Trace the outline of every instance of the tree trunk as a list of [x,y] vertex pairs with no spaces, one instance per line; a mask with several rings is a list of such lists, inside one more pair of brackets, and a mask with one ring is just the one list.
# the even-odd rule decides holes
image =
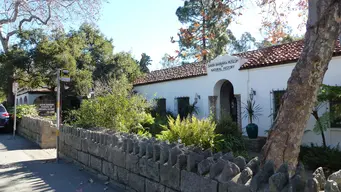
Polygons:
[[202,38],[203,42],[203,51],[204,49],[203,61],[207,61],[206,42],[206,17],[205,19],[206,15],[202,16],[204,17],[203,20],[203,27],[202,31],[203,35],[203,40]]
[[299,60],[296,65],[287,83],[287,90],[283,97],[282,103],[274,124],[270,130],[268,138],[263,150],[263,156],[262,163],[268,160],[273,160],[277,169],[282,163],[288,163],[291,176],[297,164],[300,147],[305,127],[315,103],[319,89],[321,85],[333,53],[339,33],[340,27],[336,20],[337,15],[339,15],[339,11],[340,1],[330,0],[309,0],[309,13],[307,25],[307,30],[304,41],[304,47]]
[[321,134],[322,139],[324,148],[325,148],[327,147],[325,138],[324,131],[322,127],[322,125],[320,119],[318,115],[318,111],[314,110],[313,110],[312,114],[316,120],[316,121],[318,124],[320,128]]
[[7,92],[7,96],[6,98],[8,107],[9,106],[14,106],[14,97],[12,88],[13,78],[9,77],[8,79]]

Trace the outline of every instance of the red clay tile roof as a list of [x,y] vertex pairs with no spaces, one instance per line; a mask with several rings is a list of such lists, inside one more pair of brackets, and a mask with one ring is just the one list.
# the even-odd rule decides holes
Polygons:
[[[233,56],[241,57],[249,60],[241,66],[239,70],[247,69],[263,67],[291,63],[296,62],[300,56],[301,52],[303,48],[303,40],[295,41],[295,42],[278,45],[256,50],[235,54]],[[145,76],[135,81],[133,85],[140,85],[153,83],[172,80],[194,77],[198,76],[207,75],[206,63],[197,63],[193,64],[187,64],[182,66],[160,70],[154,71],[145,75]],[[334,51],[334,56],[338,56],[341,55],[341,49],[339,41]]]
[[207,75],[206,64],[205,62],[197,62],[199,63],[187,64],[181,66],[175,67],[159,70],[153,71],[147,74],[143,77],[138,79],[134,82],[134,85],[139,85],[152,83],[166,81],[180,79],[194,77],[205,75]]
[[[299,40],[291,43],[288,43],[280,45],[273,46],[257,50],[245,52],[237,54],[234,54],[234,56],[240,57],[248,59],[248,61],[241,66],[240,69],[247,69],[277,65],[291,63],[296,62],[300,56],[301,53],[303,48],[304,43],[303,40]],[[336,56],[341,55],[341,49],[340,44],[338,41],[336,47],[334,51],[334,56]]]

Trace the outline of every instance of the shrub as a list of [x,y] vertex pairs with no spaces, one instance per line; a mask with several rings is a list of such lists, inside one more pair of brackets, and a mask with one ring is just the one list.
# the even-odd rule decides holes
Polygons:
[[90,100],[86,100],[82,102],[81,106],[77,111],[73,111],[69,114],[70,122],[75,125],[84,127],[85,128],[98,127],[102,127],[116,130],[124,132],[131,132],[136,133],[144,127],[142,126],[148,126],[152,125],[154,120],[148,112],[147,114],[147,110],[150,106],[150,103],[147,102],[144,97],[131,93],[130,86],[125,86],[124,83],[126,82],[115,81],[108,93]]
[[312,144],[310,146],[306,145],[305,146],[301,146],[301,150],[299,156],[299,160],[303,162],[303,164],[309,168],[309,169],[314,170],[318,168],[318,167],[322,167],[325,169],[326,173],[331,173],[337,171],[341,168],[341,152],[338,145],[334,148],[330,147],[325,148],[325,147]]
[[236,122],[233,122],[233,121],[230,115],[226,115],[222,117],[217,121],[216,132],[216,133],[224,135],[230,135],[239,136],[241,135],[241,131],[240,131],[238,126]]
[[179,138],[184,145],[194,145],[206,149],[214,146],[214,138],[217,136],[214,131],[217,124],[209,120],[199,120],[194,116],[190,118],[186,118],[181,121],[179,116],[175,119],[171,117],[168,117],[168,127],[165,127],[166,130],[161,132],[161,134],[157,135],[158,139],[171,142],[178,142]]
[[[28,105],[24,104],[26,105],[20,105],[16,107],[16,110],[17,118],[20,119],[24,116],[38,116],[38,112],[36,106],[34,105]],[[11,114],[14,114],[14,108],[11,108],[10,111]]]
[[215,143],[214,147],[215,151],[229,152],[231,151],[235,153],[243,154],[247,154],[247,152],[244,141],[242,136],[230,135],[220,135],[215,138]]
[[145,130],[152,134],[153,138],[154,137],[159,134],[166,129],[164,128],[167,127],[168,127],[168,117],[176,118],[176,117],[172,112],[167,110],[165,113],[166,114],[160,114],[154,109],[149,110],[149,111],[154,119],[154,123],[148,127],[144,126]]
[[227,115],[225,115],[218,120],[217,123],[216,133],[219,134],[215,139],[214,150],[216,151],[229,152],[233,151],[234,155],[241,155],[245,157],[248,157],[247,152],[242,133],[239,128],[236,122],[233,122],[231,116]]

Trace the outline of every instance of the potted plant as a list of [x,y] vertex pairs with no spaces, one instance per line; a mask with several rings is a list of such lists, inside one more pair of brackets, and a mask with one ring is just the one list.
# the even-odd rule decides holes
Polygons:
[[260,117],[261,115],[262,108],[258,105],[260,104],[256,104],[255,99],[254,101],[252,97],[246,102],[248,103],[244,104],[244,112],[243,116],[244,118],[248,118],[249,122],[249,123],[246,127],[246,131],[249,138],[252,139],[256,139],[258,136],[258,125],[257,125],[252,121],[259,119],[259,115]]

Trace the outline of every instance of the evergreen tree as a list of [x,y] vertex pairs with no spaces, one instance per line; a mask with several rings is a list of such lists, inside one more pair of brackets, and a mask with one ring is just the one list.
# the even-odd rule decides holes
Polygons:
[[170,38],[172,43],[178,42],[180,50],[177,51],[178,57],[187,58],[195,58],[199,61],[203,60],[206,61],[214,58],[218,55],[223,54],[226,50],[226,46],[229,42],[231,33],[226,30],[236,12],[235,11],[238,7],[232,7],[232,1],[228,0],[186,0],[183,5],[177,9],[176,14],[180,22],[186,26],[185,28],[181,28],[178,34],[178,40],[174,40],[174,36]]

